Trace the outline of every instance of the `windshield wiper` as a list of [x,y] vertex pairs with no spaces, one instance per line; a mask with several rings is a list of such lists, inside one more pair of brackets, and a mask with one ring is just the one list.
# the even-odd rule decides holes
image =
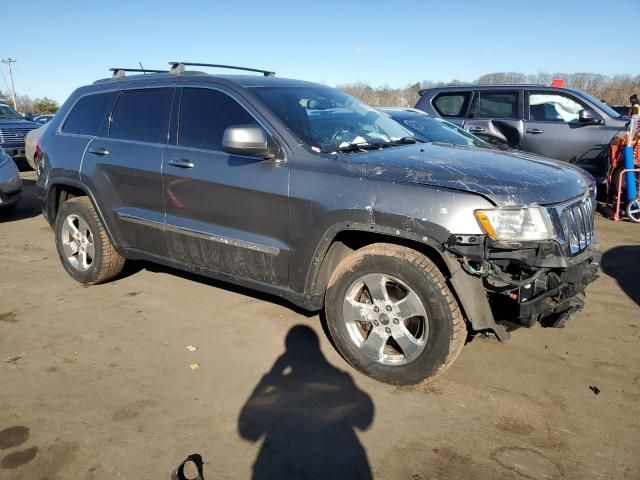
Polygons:
[[391,142],[389,142],[393,145],[401,145],[410,144],[421,143],[425,143],[425,142],[415,137],[409,136],[405,137],[403,137],[398,139]]
[[349,143],[349,144],[337,147],[335,151],[342,153],[346,153],[378,149],[384,148],[390,144],[383,143],[376,143],[363,142],[359,143]]

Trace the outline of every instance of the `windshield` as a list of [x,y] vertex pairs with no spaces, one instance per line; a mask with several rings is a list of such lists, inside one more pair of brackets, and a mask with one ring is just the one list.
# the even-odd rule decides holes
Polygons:
[[576,89],[575,93],[576,93],[592,102],[602,110],[608,115],[613,118],[620,118],[624,117],[606,104],[585,92]]
[[411,136],[410,132],[391,119],[357,99],[329,87],[265,87],[256,89],[256,94],[286,125],[296,136],[317,152],[333,153],[341,151],[361,151],[357,149],[348,149],[352,146],[371,146],[379,148],[401,144],[400,140]]
[[451,123],[425,115],[417,115],[403,119],[402,123],[408,127],[419,139],[428,142],[436,142],[484,148],[494,148],[492,145],[468,133],[464,130]]
[[23,117],[16,112],[16,111],[9,107],[5,105],[0,105],[0,119],[22,119]]

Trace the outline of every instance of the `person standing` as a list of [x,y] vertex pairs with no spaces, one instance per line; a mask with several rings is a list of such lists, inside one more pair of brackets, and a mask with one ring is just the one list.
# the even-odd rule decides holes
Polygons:
[[630,97],[630,99],[631,107],[629,112],[629,116],[638,115],[640,115],[640,102],[638,99],[638,95],[633,93]]

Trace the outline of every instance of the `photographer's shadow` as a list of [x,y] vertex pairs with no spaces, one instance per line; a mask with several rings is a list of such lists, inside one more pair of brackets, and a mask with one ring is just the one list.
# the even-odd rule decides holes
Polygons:
[[264,441],[253,468],[253,479],[297,479],[301,478],[340,479],[368,479],[372,477],[366,453],[356,434],[355,429],[365,430],[372,424],[374,408],[371,398],[355,385],[350,375],[330,365],[320,351],[318,335],[308,326],[299,325],[291,328],[286,338],[286,352],[277,359],[271,370],[263,377],[242,409],[239,419],[239,433],[245,439],[255,442],[264,436]]

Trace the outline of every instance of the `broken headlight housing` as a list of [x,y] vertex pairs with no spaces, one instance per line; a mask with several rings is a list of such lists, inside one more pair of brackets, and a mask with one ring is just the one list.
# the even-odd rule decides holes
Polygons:
[[553,229],[547,212],[544,208],[538,207],[521,207],[517,208],[500,208],[480,210],[475,210],[475,217],[483,231],[491,238],[498,241],[539,241],[553,238]]

